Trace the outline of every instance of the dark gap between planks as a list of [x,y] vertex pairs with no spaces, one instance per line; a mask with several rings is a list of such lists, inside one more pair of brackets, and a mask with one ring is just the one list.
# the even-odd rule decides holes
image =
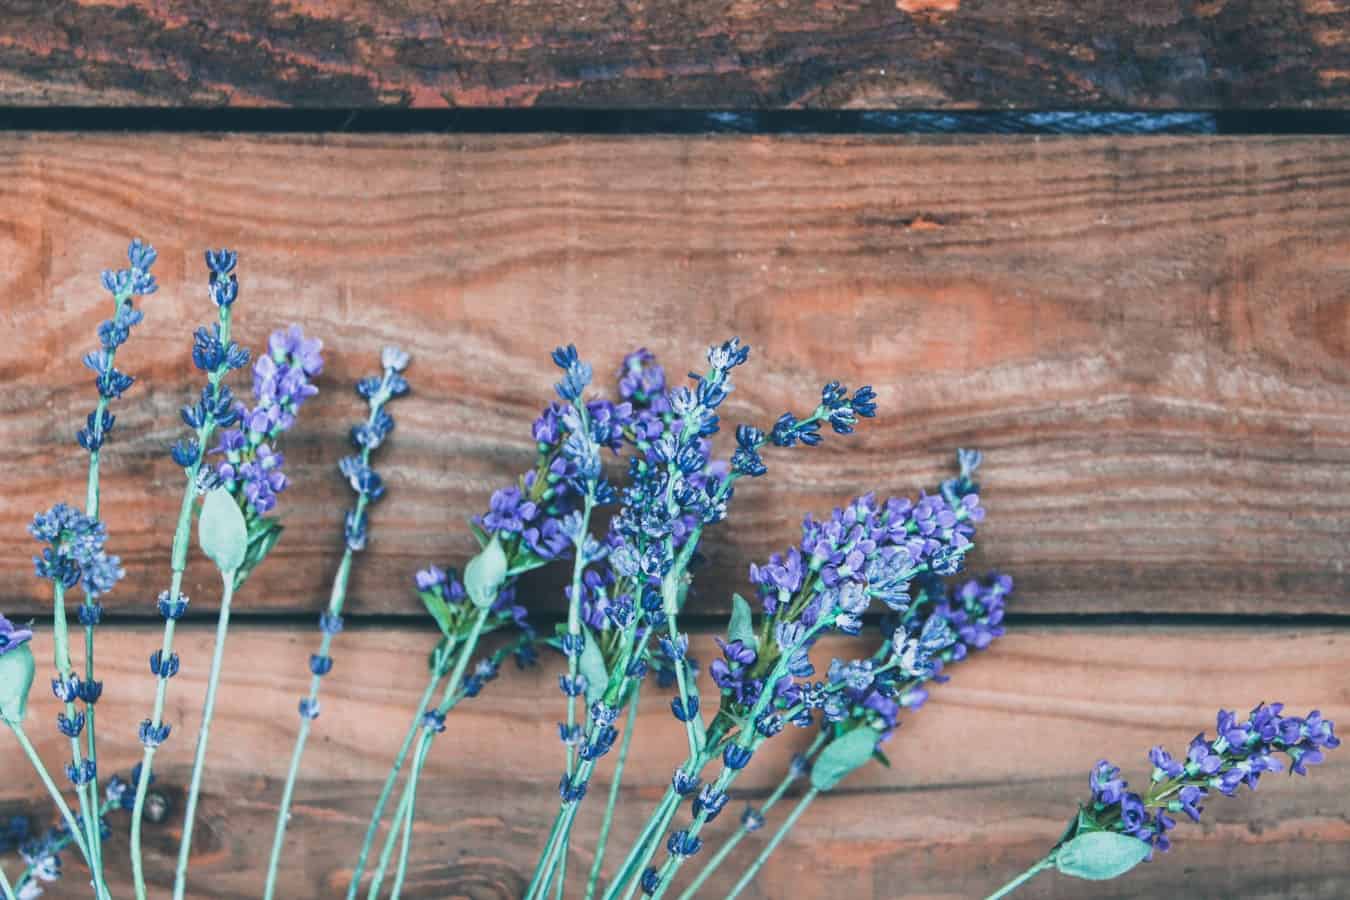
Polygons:
[[521,108],[517,109],[475,108],[440,110],[412,109],[338,110],[144,107],[126,108],[68,107],[0,107],[0,131],[140,132],[161,133],[553,133],[597,135],[690,134],[801,135],[1053,135],[1082,136],[1217,135],[1350,135],[1350,111],[1330,110],[1135,111],[1018,110],[1013,111],[767,110],[760,111]]

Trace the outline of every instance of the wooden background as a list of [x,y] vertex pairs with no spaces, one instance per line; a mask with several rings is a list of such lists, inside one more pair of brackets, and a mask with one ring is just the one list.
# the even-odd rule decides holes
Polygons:
[[[28,518],[55,500],[81,498],[85,460],[72,438],[94,395],[79,361],[106,310],[97,278],[138,234],[160,247],[160,290],[119,360],[141,380],[121,403],[103,471],[112,548],[128,563],[99,648],[107,685],[100,721],[108,772],[131,765],[153,682],[146,668],[180,482],[164,450],[180,431],[176,409],[191,393],[190,329],[210,317],[199,251],[226,244],[242,252],[238,331],[251,345],[293,320],[328,344],[322,390],[285,446],[294,487],[282,500],[289,533],[240,598],[193,864],[195,897],[256,897],[319,610],[336,558],[346,491],[333,469],[361,403],[349,389],[390,341],[412,350],[414,394],[393,408],[399,427],[378,461],[390,484],[351,587],[352,625],[339,641],[289,843],[288,899],[333,896],[416,694],[432,633],[407,585],[417,566],[461,563],[472,544],[462,521],[530,460],[529,421],[551,390],[549,348],[571,340],[606,374],[632,346],[651,346],[673,375],[698,365],[704,345],[737,333],[755,348],[727,416],[767,423],[784,408],[807,409],[824,379],[876,385],[881,413],[854,438],[769,457],[771,475],[741,490],[734,528],[718,531],[690,613],[702,658],[748,563],[794,541],[799,518],[866,490],[913,493],[947,474],[956,446],[982,447],[987,521],[972,572],[998,567],[1018,578],[1008,638],[960,672],[895,739],[892,771],[870,770],[815,806],[755,885],[754,897],[980,897],[1039,856],[1085,791],[1087,769],[1104,754],[1142,781],[1152,743],[1183,744],[1218,708],[1275,699],[1350,721],[1350,482],[1350,142],[1336,136],[1032,137],[81,133],[78,109],[65,132],[0,132],[0,560],[0,608],[16,619],[49,613],[29,566]],[[0,14],[0,106],[332,107],[359,111],[446,105],[658,109],[1344,108],[1350,77],[1350,8],[1338,1],[1103,4],[905,0],[873,4],[609,4],[253,4],[237,14],[203,4],[8,4]],[[436,756],[419,823],[413,897],[518,897],[555,806],[557,695],[551,670],[507,674],[468,706]],[[1350,895],[1350,763],[1340,753],[1306,783],[1271,777],[1256,795],[1209,805],[1204,826],[1182,826],[1173,852],[1103,887],[1045,876],[1026,897],[1342,897]],[[212,575],[196,561],[187,578],[194,601],[168,715],[181,730],[160,755],[163,790],[181,796],[210,648]],[[630,835],[669,777],[677,727],[655,692],[647,699],[617,829]],[[0,814],[48,809],[9,745]],[[178,835],[175,817],[152,832],[151,872],[165,885]],[[51,763],[62,759],[50,697],[35,701],[34,731]],[[527,586],[541,619],[561,609],[554,580]],[[596,822],[582,827],[571,872],[585,871]],[[767,791],[766,761],[746,772],[747,794]],[[77,860],[56,897],[80,896]]]

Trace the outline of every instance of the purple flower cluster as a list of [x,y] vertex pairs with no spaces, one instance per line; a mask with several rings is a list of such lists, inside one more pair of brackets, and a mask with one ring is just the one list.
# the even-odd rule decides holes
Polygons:
[[[442,627],[448,635],[462,635],[468,628],[474,612],[459,574],[454,568],[443,569],[435,565],[430,565],[414,574],[414,583],[417,591],[424,601],[430,599],[442,604],[452,617],[451,623]],[[533,635],[533,630],[528,621],[528,610],[517,602],[516,581],[512,578],[500,588],[491,609],[497,618],[485,631],[509,622],[513,623],[528,635]]]
[[64,503],[59,503],[47,511],[36,515],[28,530],[33,537],[47,545],[39,556],[33,557],[37,577],[58,582],[67,589],[80,585],[91,602],[100,595],[108,592],[124,575],[119,558],[105,553],[106,529],[101,522]]
[[[229,250],[206,252],[211,297],[221,308],[221,321],[208,328],[202,327],[195,332],[192,353],[194,365],[209,376],[208,384],[203,387],[198,401],[181,408],[182,421],[198,434],[176,442],[171,449],[171,455],[175,462],[195,476],[202,461],[203,448],[200,441],[216,426],[229,427],[238,421],[239,415],[233,393],[221,382],[225,375],[248,364],[250,354],[233,341],[228,339],[229,309],[237,292],[237,280],[233,270],[237,262],[237,254]],[[211,481],[215,481],[215,472],[210,470]],[[229,302],[219,302],[228,295]]]
[[275,331],[269,338],[268,353],[259,357],[253,367],[253,393],[256,403],[250,408],[241,401],[233,408],[238,427],[221,432],[219,444],[211,452],[224,458],[215,464],[215,473],[221,483],[242,500],[245,510],[256,517],[263,517],[275,507],[278,495],[286,489],[288,481],[283,469],[285,457],[274,448],[278,438],[294,424],[297,412],[306,400],[318,392],[312,381],[323,369],[321,340],[305,337],[299,325],[292,325],[287,329]]
[[159,288],[150,270],[157,257],[157,252],[138,238],[130,243],[127,253],[130,268],[102,272],[102,284],[112,295],[114,306],[113,317],[101,323],[98,330],[100,348],[83,357],[83,364],[95,373],[95,383],[100,399],[95,411],[88,415],[85,427],[77,431],[77,443],[92,455],[100,450],[116,419],[107,410],[108,401],[119,397],[134,383],[134,378],[116,369],[114,363],[116,350],[129,339],[132,328],[143,320],[143,315],[134,305],[133,298],[154,293]]
[[1152,763],[1151,786],[1144,796],[1130,791],[1118,768],[1105,760],[1099,761],[1090,774],[1091,803],[1083,812],[1095,827],[1134,836],[1165,852],[1170,846],[1169,831],[1176,825],[1175,815],[1181,813],[1198,822],[1203,808],[1200,804],[1212,791],[1232,797],[1243,784],[1255,790],[1263,773],[1279,771],[1284,767],[1275,754],[1287,756],[1291,774],[1307,775],[1307,767],[1323,761],[1325,751],[1340,745],[1333,723],[1316,710],[1303,717],[1283,715],[1283,703],[1262,704],[1241,721],[1232,711],[1220,710],[1217,717],[1217,738],[1210,740],[1200,733],[1191,742],[1184,757],[1175,758],[1161,746],[1151,749],[1149,756]]
[[32,639],[33,635],[31,628],[15,625],[2,614],[0,614],[0,656],[17,649]]
[[[944,666],[963,660],[973,651],[983,650],[1004,633],[1001,624],[1013,585],[1011,577],[993,572],[982,581],[971,579],[949,592],[938,578],[926,579],[915,602],[903,618],[903,624],[888,635],[889,641],[870,659],[846,663],[835,659],[821,688],[826,694],[821,717],[827,722],[843,721],[864,724],[880,732],[881,740],[886,740],[897,726],[901,709],[918,710],[928,699],[927,683],[945,683]],[[889,629],[891,623],[883,622],[883,632]]]

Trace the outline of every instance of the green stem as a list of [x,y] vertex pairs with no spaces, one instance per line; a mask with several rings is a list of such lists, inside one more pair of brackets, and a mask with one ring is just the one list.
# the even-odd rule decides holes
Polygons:
[[[372,881],[367,893],[367,900],[376,900],[386,871],[396,845],[396,841],[404,826],[411,795],[406,782],[405,787],[395,812],[391,826],[372,877]],[[420,754],[425,743],[425,731],[423,740],[418,746],[417,754]]]
[[524,897],[528,898],[534,896],[540,886],[540,882],[546,869],[551,867],[551,862],[556,851],[557,842],[567,818],[564,814],[556,816],[546,841],[544,850],[533,874]]
[[[296,738],[276,822],[264,893],[264,900],[273,900],[281,856],[289,823],[294,791],[312,722],[308,716],[302,716]],[[345,551],[334,578],[327,611],[331,615],[340,617],[344,604],[354,552],[349,546]],[[312,674],[307,700],[310,705],[317,703],[323,676]],[[324,632],[318,652],[319,657],[327,657],[334,635]],[[368,502],[364,494],[357,499],[355,515],[359,520]],[[363,458],[368,457],[369,449],[363,451]]]
[[[659,843],[659,837],[663,834],[679,808],[681,797],[670,786],[666,792],[625,859],[614,879],[607,887],[603,900],[616,900],[626,886],[627,890],[623,895],[625,899],[632,897],[638,887],[640,876],[654,854]],[[702,765],[691,766],[686,763],[685,772],[695,777],[703,769]]]
[[[92,850],[94,838],[99,828],[97,805],[89,790],[89,783],[77,784],[74,788],[80,812],[79,820],[87,848],[86,855],[98,896],[108,894],[98,856]],[[64,682],[75,675],[69,652],[69,633],[65,603],[65,587],[59,579],[53,582],[53,627],[54,663],[59,675]],[[83,756],[79,736],[69,737],[74,768],[78,771],[83,767]],[[72,720],[79,714],[74,701],[65,701],[64,706],[65,715]]]
[[347,900],[355,900],[368,857],[383,818],[385,808],[421,723],[422,717],[436,689],[443,677],[441,668],[438,663],[434,669],[420,700],[415,714],[377,800],[353,873],[348,889]]
[[425,739],[419,747],[409,778],[407,807],[404,818],[402,843],[399,862],[391,895],[391,900],[398,900],[405,880],[415,819],[417,788],[421,773],[431,742]]
[[[146,900],[147,893],[142,860],[141,839],[143,812],[157,746],[145,746],[132,814],[129,850],[133,869],[133,883],[137,900]],[[178,602],[181,596],[181,587],[186,561],[197,466],[187,469],[187,481],[182,500],[173,543],[172,576],[168,597],[170,603]],[[159,677],[151,717],[152,727],[161,726],[166,699],[168,679]],[[161,660],[167,662],[171,657],[176,619],[166,619],[161,646]],[[204,447],[204,439],[199,438],[199,444]]]
[[[750,832],[742,823],[711,859],[692,883],[680,896],[679,900],[693,900],[697,892],[707,880]],[[799,776],[789,770],[758,810],[761,816],[767,814],[785,794]],[[822,749],[828,738],[828,733],[822,730],[804,753],[805,758],[810,759]]]
[[787,818],[777,830],[750,866],[733,887],[725,900],[733,900],[747,887],[780,843],[819,793],[818,789],[812,787],[800,799]]
[[[403,827],[411,831],[413,825],[412,812],[417,780],[421,776],[419,759],[423,760],[437,732],[424,726],[422,740],[415,757],[414,768],[405,784],[403,796],[374,874],[368,896],[372,900],[376,897],[391,858],[394,843]],[[457,693],[469,660],[477,645],[483,629],[491,612],[492,600],[481,606],[474,621],[460,648],[459,654],[437,710],[442,715],[449,711],[458,700]],[[401,866],[406,866],[406,854],[402,857]]]
[[997,900],[1012,893],[1023,884],[1029,881],[1042,871],[1053,866],[1055,861],[1055,853],[1052,852],[993,893],[985,900]]
[[174,900],[184,900],[194,823],[209,740],[210,729],[223,661],[235,580],[234,571],[222,572],[223,590],[214,649],[203,710],[201,727],[197,743],[186,807],[174,885]]
[[2,867],[0,867],[0,889],[3,893],[5,900],[17,900],[11,884]]
[[623,773],[636,723],[640,690],[640,681],[629,702],[629,709],[608,796],[607,804],[603,817],[594,859],[589,875],[585,895],[585,900],[592,898],[597,887],[608,840],[620,791]]
[[[75,816],[48,772],[39,755],[20,724],[6,720],[58,809],[70,832],[72,838],[92,869],[91,852]],[[99,889],[99,896],[107,896],[106,886]]]

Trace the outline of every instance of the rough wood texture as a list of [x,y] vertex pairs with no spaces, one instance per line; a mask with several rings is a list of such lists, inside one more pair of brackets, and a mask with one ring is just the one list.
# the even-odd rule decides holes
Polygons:
[[[894,768],[870,767],[817,804],[765,872],[753,897],[980,897],[1038,857],[1055,838],[1085,790],[1086,772],[1101,755],[1118,762],[1138,781],[1146,777],[1146,748],[1160,742],[1180,746],[1211,722],[1218,705],[1245,709],[1261,700],[1282,699],[1300,713],[1317,704],[1334,720],[1350,718],[1350,634],[1342,630],[1268,633],[1251,629],[1036,629],[1017,632],[962,666],[902,728],[888,749]],[[524,675],[511,668],[478,699],[461,707],[429,763],[414,859],[415,897],[518,897],[556,803],[556,661]],[[1349,829],[1344,801],[1350,786],[1350,762],[1342,751],[1304,780],[1270,776],[1256,793],[1208,804],[1204,826],[1180,826],[1176,850],[1107,888],[1047,877],[1025,893],[1032,897],[1341,897],[1350,892]],[[380,780],[400,739],[422,684],[427,632],[360,627],[341,636],[299,794],[283,897],[326,898],[343,884]],[[243,626],[231,637],[193,863],[195,897],[256,897],[293,732],[312,634]],[[158,633],[133,627],[106,631],[99,650],[108,687],[99,708],[103,771],[125,770],[138,756],[133,727],[150,703],[154,683],[141,662]],[[616,835],[632,835],[678,763],[681,743],[663,693],[652,690],[644,699]],[[172,686],[168,716],[176,731],[161,755],[161,790],[179,799],[190,761],[211,639],[210,628],[192,625],[181,633],[184,668]],[[759,753],[742,778],[740,797],[763,796],[806,735],[791,730]],[[57,707],[48,693],[35,696],[29,728],[50,765],[63,760],[63,742],[51,725]],[[22,773],[0,787],[0,815],[21,809],[45,817],[36,780]],[[151,837],[149,863],[159,883],[169,880],[177,835],[177,813]],[[592,800],[571,869],[576,878],[592,850],[600,802]],[[864,642],[830,639],[819,650],[821,664],[832,655],[856,655]],[[124,818],[111,859],[124,880]],[[694,654],[706,659],[716,650],[707,635],[696,637]],[[71,858],[66,889],[79,884],[79,865]],[[41,635],[36,650],[43,659],[51,650]]]
[[[738,492],[735,528],[716,531],[694,608],[719,611],[751,562],[796,540],[802,513],[826,510],[863,488],[914,493],[947,474],[958,445],[986,450],[984,565],[1013,571],[1023,589],[1019,609],[1034,612],[1345,613],[1350,445],[1350,310],[1345,259],[1350,243],[1350,158],[1341,139],[938,140],[866,139],[242,138],[8,135],[0,139],[0,374],[0,446],[5,460],[0,595],[9,613],[42,612],[48,601],[24,562],[33,550],[24,524],[57,498],[82,498],[85,460],[72,438],[95,396],[79,360],[106,309],[96,272],[120,261],[128,234],[144,235],[161,248],[161,291],[143,303],[148,317],[118,359],[141,380],[116,408],[120,426],[105,454],[105,510],[130,575],[109,604],[148,615],[163,581],[181,477],[164,450],[183,430],[175,410],[196,387],[189,359],[190,329],[214,314],[204,295],[200,249],[227,244],[243,252],[237,333],[255,347],[270,329],[297,320],[330,348],[322,392],[285,446],[294,485],[282,502],[289,533],[240,599],[241,613],[316,611],[326,595],[348,493],[334,470],[360,406],[350,385],[375,366],[381,344],[398,341],[412,350],[415,394],[394,407],[399,429],[378,460],[391,488],[373,515],[373,542],[353,581],[352,612],[422,614],[406,585],[417,566],[463,560],[472,543],[463,522],[531,459],[528,423],[551,394],[553,345],[574,339],[605,374],[628,348],[649,343],[674,375],[699,366],[706,344],[739,333],[755,350],[726,409],[728,421],[771,422],[783,408],[808,409],[826,379],[877,385],[881,413],[854,437],[768,457],[771,473]],[[187,582],[199,611],[215,603],[215,576],[199,564]],[[555,608],[560,594],[544,581],[531,602]]]
[[1132,4],[974,0],[900,0],[861,4],[688,2],[673,4],[587,0],[567,4],[345,0],[341,3],[163,4],[134,0],[100,2],[8,2],[0,20],[0,104],[370,107],[518,106],[786,108],[1108,107],[1167,108],[1335,107],[1346,102],[1350,70],[1346,33],[1350,12],[1342,0],[1220,0],[1199,4],[1168,0]]

